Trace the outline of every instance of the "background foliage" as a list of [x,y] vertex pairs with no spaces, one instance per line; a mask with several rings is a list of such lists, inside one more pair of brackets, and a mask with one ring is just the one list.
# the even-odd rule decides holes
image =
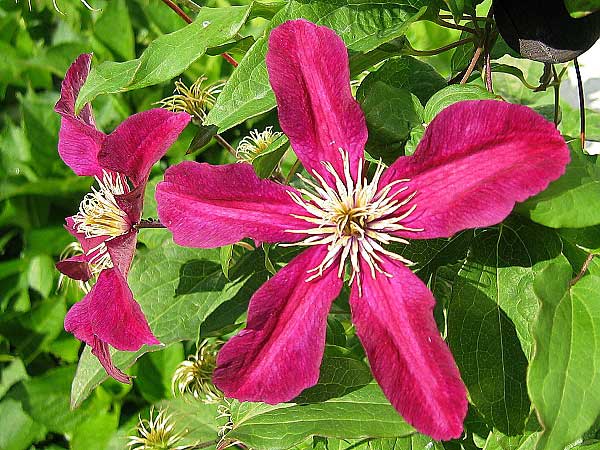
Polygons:
[[[430,52],[469,36],[435,22],[440,7],[447,23],[476,11],[485,18],[491,3],[472,0],[402,0],[370,2],[343,0],[207,1],[189,26],[160,0],[96,0],[91,11],[76,0],[57,0],[58,13],[51,0],[23,1],[1,0],[0,5],[0,343],[0,449],[123,449],[141,417],[148,418],[151,406],[166,409],[182,438],[178,445],[238,443],[243,448],[387,449],[600,449],[600,263],[588,256],[600,252],[600,169],[596,158],[583,151],[579,142],[579,112],[563,100],[556,104],[553,84],[538,89],[545,65],[521,59],[499,37],[491,49],[494,93],[487,92],[478,66],[464,85],[456,83],[472,59],[476,46],[470,40],[443,52]],[[155,352],[115,353],[115,363],[136,377],[131,387],[108,380],[95,358],[62,328],[65,312],[82,295],[74,284],[60,287],[54,264],[71,239],[62,226],[64,217],[73,214],[92,180],[76,177],[57,156],[59,117],[52,111],[66,68],[80,53],[94,51],[94,68],[77,104],[93,101],[99,128],[109,132],[128,115],[153,107],[172,92],[176,78],[189,85],[204,74],[208,83],[228,80],[203,126],[190,125],[153,172],[146,196],[144,217],[156,217],[153,189],[166,167],[187,159],[222,164],[236,159],[212,138],[216,131],[234,147],[252,128],[279,127],[264,61],[267,31],[284,21],[301,16],[336,29],[348,46],[356,96],[366,115],[370,133],[367,149],[370,157],[388,162],[414,151],[427,123],[443,108],[461,99],[498,98],[528,105],[558,123],[573,153],[567,173],[541,194],[521,205],[502,225],[461,233],[449,240],[417,241],[399,250],[417,264],[416,271],[436,294],[438,324],[451,348],[469,391],[471,404],[464,438],[440,444],[414,432],[397,414],[374,383],[349,320],[347,295],[337,300],[328,322],[327,347],[318,385],[303,392],[296,402],[275,406],[224,401],[219,405],[174,396],[170,382],[177,365],[195,352],[202,339],[226,339],[243,326],[247,302],[259,285],[293,256],[289,249],[230,247],[219,251],[176,247],[165,230],[143,230],[129,281],[156,335],[166,346]],[[284,137],[252,161],[261,176],[285,180],[298,168]],[[600,113],[587,110],[587,140],[600,142]],[[580,14],[596,7],[594,2],[568,2],[572,12]],[[218,55],[226,50],[240,63],[236,70]],[[458,23],[474,27],[471,18]]]

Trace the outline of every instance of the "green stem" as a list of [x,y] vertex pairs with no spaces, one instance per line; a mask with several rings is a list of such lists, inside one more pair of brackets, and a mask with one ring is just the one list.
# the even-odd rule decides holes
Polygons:
[[465,38],[442,47],[437,49],[429,50],[419,50],[415,49],[407,42],[406,44],[408,48],[402,50],[402,53],[413,56],[434,56],[450,50],[463,45],[474,42],[473,38]]

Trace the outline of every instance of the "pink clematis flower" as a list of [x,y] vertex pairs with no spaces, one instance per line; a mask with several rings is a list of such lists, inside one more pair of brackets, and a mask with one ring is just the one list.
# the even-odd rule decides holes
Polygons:
[[498,224],[510,213],[515,203],[538,193],[563,173],[570,156],[564,141],[553,125],[527,107],[496,101],[466,101],[448,107],[431,122],[413,157],[401,157],[388,169],[379,166],[370,182],[363,170],[367,130],[363,113],[351,94],[347,51],[341,39],[331,30],[301,19],[284,23],[271,32],[267,62],[271,84],[277,99],[280,123],[299,159],[315,181],[305,180],[308,189],[300,190],[258,178],[250,165],[244,163],[220,166],[187,162],[169,168],[157,191],[159,217],[180,245],[196,247],[222,246],[248,237],[260,242],[295,244],[308,248],[256,291],[250,302],[246,328],[224,345],[218,356],[214,382],[226,395],[243,401],[286,402],[317,382],[325,341],[327,312],[342,288],[345,270],[350,271],[352,319],[369,360],[372,373],[390,402],[414,428],[440,441],[460,437],[467,408],[466,390],[450,351],[440,336],[432,312],[435,301],[427,286],[405,266],[410,262],[385,248],[391,242],[448,237],[464,229]]
[[65,319],[65,329],[90,346],[109,375],[121,382],[128,383],[130,378],[114,366],[111,360],[109,346],[126,351],[137,351],[143,344],[154,345],[161,344],[152,333],[138,303],[134,299],[126,280],[136,247],[137,230],[135,226],[141,220],[144,192],[152,165],[162,157],[191,119],[186,113],[176,114],[160,109],[156,109],[133,115],[121,124],[113,133],[106,135],[96,128],[91,107],[88,103],[79,114],[75,113],[75,100],[89,73],[92,54],[81,54],[70,67],[62,84],[61,96],[54,109],[62,116],[58,150],[62,159],[79,176],[94,176],[99,186],[85,196],[76,215],[66,218],[66,228],[79,242],[84,253],[58,262],[56,267],[68,277],[84,282],[96,277],[96,282],[83,299],[70,308]]

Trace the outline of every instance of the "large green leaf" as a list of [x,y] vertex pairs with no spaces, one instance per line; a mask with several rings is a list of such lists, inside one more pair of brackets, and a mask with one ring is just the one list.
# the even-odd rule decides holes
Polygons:
[[60,433],[72,433],[91,416],[105,411],[108,407],[97,396],[82,404],[82,407],[74,411],[70,409],[68,395],[75,369],[74,365],[50,370],[43,375],[25,380],[13,387],[7,397],[20,401],[25,412],[38,423],[43,425],[50,431]]
[[[305,18],[318,24],[332,28],[341,36],[349,50],[356,52],[369,52],[384,43],[403,35],[410,24],[419,18],[425,12],[428,1],[420,0],[385,0],[374,3],[348,0],[331,0],[327,1],[305,0],[293,0],[273,17],[269,30],[285,21],[298,18]],[[240,63],[220,95],[215,106],[208,115],[207,122],[218,126],[221,131],[231,128],[249,118],[272,109],[275,105],[275,99],[269,84],[265,61],[267,46],[266,34],[256,42]]]
[[565,258],[560,258],[538,275],[533,285],[541,305],[540,312],[532,331],[535,341],[535,353],[529,369],[527,381],[529,393],[543,429],[536,446],[538,450],[561,450],[579,438],[593,425],[600,413],[600,378],[597,373],[600,359],[600,277],[593,275],[584,276],[575,286],[570,286],[572,275],[571,267]]
[[126,60],[135,58],[135,51],[134,47],[135,41],[128,10],[125,0],[111,0],[103,10],[102,14],[95,23],[94,29],[96,37],[120,57]]
[[213,47],[223,44],[235,36],[245,22],[250,10],[249,6],[222,8],[202,8],[194,22],[175,32],[160,37],[151,43],[138,59],[121,63],[107,62],[93,68],[86,82],[82,88],[76,103],[77,110],[100,94],[121,92],[141,88],[169,80],[185,71],[194,61],[204,54],[209,47]]
[[529,402],[525,383],[527,363],[526,355],[530,353],[532,344],[529,327],[537,308],[537,301],[532,288],[535,274],[548,264],[548,260],[560,255],[561,245],[560,240],[554,232],[521,220],[511,219],[495,228],[483,230],[478,233],[452,287],[452,294],[448,309],[448,340],[473,403],[488,425],[506,434],[521,434],[529,411]]
[[582,153],[578,143],[572,143],[571,160],[564,175],[552,183],[547,189],[536,196],[528,200],[522,205],[523,210],[527,210],[532,220],[543,225],[555,228],[580,228],[600,224],[600,167],[595,164],[595,157],[590,157]]
[[[260,267],[248,259],[256,256],[251,254],[239,263],[239,270],[233,270],[228,281],[223,274],[220,262],[220,253],[218,249],[205,250],[184,248],[177,246],[169,239],[160,246],[138,253],[128,278],[132,290],[144,313],[153,332],[162,343],[166,345],[182,340],[197,339],[199,327],[210,314],[220,305],[228,300],[243,301],[250,297],[256,284],[249,286],[245,284],[251,276],[243,271]],[[71,398],[72,405],[76,407],[108,376],[87,347],[82,355],[72,387]],[[145,352],[160,350],[160,347],[144,347],[137,352],[114,352],[113,359],[117,367],[126,368]],[[258,270],[252,277],[264,279],[266,270]]]
[[489,92],[483,87],[476,85],[451,85],[438,91],[430,98],[425,107],[423,118],[425,123],[431,122],[436,115],[444,109],[449,106],[460,101],[468,100],[491,99],[497,98],[494,94]]
[[403,57],[393,58],[387,61],[376,71],[371,73],[362,81],[361,86],[357,94],[357,99],[361,99],[361,90],[368,89],[371,84],[380,81],[396,88],[402,88],[406,89],[411,93],[417,96],[423,105],[438,91],[446,86],[446,81],[431,65],[410,56],[401,56]]
[[415,431],[400,417],[384,396],[377,384],[372,383],[338,398],[333,398],[320,403],[297,404],[285,403],[274,406],[265,404],[233,402],[231,406],[231,417],[234,427],[225,437],[241,441],[249,447],[257,449],[281,449],[291,447],[312,435],[350,439],[370,437],[398,437],[410,435]]

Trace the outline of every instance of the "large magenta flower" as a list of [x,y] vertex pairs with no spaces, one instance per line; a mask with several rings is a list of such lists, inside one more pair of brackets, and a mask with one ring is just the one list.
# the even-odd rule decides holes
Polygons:
[[65,329],[90,346],[109,375],[121,382],[129,382],[129,377],[114,366],[110,358],[109,346],[126,351],[137,351],[143,344],[154,345],[161,344],[152,333],[138,303],[134,299],[126,280],[136,247],[137,230],[135,226],[141,220],[144,192],[152,165],[162,157],[191,119],[186,113],[176,114],[160,109],[154,109],[131,116],[108,136],[96,129],[90,104],[86,105],[79,114],[75,114],[75,100],[89,73],[92,54],[82,54],[70,67],[62,84],[61,96],[54,110],[62,115],[58,150],[62,159],[79,176],[94,176],[99,186],[85,196],[76,215],[66,218],[66,228],[80,243],[83,254],[60,261],[56,267],[68,277],[84,282],[97,278],[91,290],[70,309],[65,319]]
[[437,439],[459,438],[467,408],[466,391],[451,353],[441,337],[432,314],[435,300],[425,284],[406,267],[408,261],[384,248],[390,242],[447,237],[467,228],[490,226],[504,220],[516,203],[538,193],[563,173],[570,157],[566,144],[552,124],[528,108],[497,101],[465,101],[447,108],[432,121],[413,156],[399,158],[388,170],[378,167],[370,183],[365,179],[363,152],[368,133],[362,111],[351,95],[347,51],[341,39],[331,30],[303,20],[288,21],[271,32],[267,59],[270,81],[277,99],[280,123],[299,159],[316,181],[305,180],[308,189],[300,190],[258,178],[248,163],[219,166],[186,162],[168,169],[157,190],[159,216],[181,246],[216,247],[249,237],[259,242],[294,243],[308,248],[262,286],[251,299],[246,328],[228,342],[219,353],[214,381],[226,395],[240,400],[276,403],[290,400],[317,382],[324,348],[328,308],[341,290],[346,268],[350,274],[352,318],[376,379],[393,406],[418,430]]

